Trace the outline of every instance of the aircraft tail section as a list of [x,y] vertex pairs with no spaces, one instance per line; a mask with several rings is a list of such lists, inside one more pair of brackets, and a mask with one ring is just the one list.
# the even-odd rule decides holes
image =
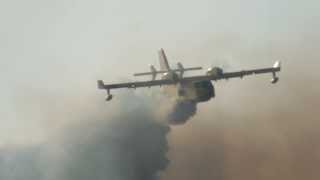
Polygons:
[[169,71],[170,69],[170,67],[165,53],[163,49],[160,49],[158,53],[159,54],[160,70],[163,71]]

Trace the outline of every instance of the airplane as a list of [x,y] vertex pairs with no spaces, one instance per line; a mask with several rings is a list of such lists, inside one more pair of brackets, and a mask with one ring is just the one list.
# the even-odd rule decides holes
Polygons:
[[[272,75],[271,83],[274,84],[278,82],[279,78],[275,73],[280,72],[281,68],[281,63],[277,60],[273,66],[273,67],[257,69],[237,71],[233,72],[224,72],[222,68],[218,67],[212,67],[207,70],[205,75],[201,75],[188,77],[184,77],[184,73],[187,71],[201,70],[203,67],[198,67],[184,68],[181,63],[177,63],[177,69],[172,69],[169,65],[166,55],[163,49],[160,49],[158,52],[160,65],[160,71],[157,71],[153,65],[150,66],[150,72],[138,73],[134,74],[134,76],[142,76],[151,75],[152,79],[149,81],[141,81],[124,83],[112,84],[106,84],[101,80],[97,80],[98,89],[102,89],[107,91],[106,101],[110,101],[113,97],[113,96],[110,92],[111,89],[127,88],[132,88],[134,89],[142,87],[147,87],[158,86],[163,87],[166,94],[178,100],[183,101],[191,101],[196,103],[209,101],[210,99],[215,97],[215,89],[212,81],[216,81],[224,79],[237,78],[242,78],[248,75],[271,73]],[[161,79],[155,79],[159,73],[161,75]]]

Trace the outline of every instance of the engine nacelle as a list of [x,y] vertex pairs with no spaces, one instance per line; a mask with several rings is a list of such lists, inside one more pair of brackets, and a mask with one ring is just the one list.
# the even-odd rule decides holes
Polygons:
[[167,79],[175,81],[178,81],[179,80],[179,76],[177,75],[178,74],[172,71],[169,72],[167,72],[163,74],[162,79]]
[[157,71],[153,65],[150,65],[150,69],[152,77],[152,80],[155,80],[157,75]]
[[180,78],[182,78],[185,70],[182,64],[180,63],[181,62],[177,63],[178,70],[180,71]]
[[212,76],[218,77],[223,75],[223,69],[218,67],[211,67],[213,68],[209,68],[206,73],[207,74],[205,75]]

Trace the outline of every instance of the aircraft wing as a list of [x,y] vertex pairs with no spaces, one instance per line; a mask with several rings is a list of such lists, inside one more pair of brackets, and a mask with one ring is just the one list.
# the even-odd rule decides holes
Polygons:
[[113,97],[113,95],[109,93],[111,89],[126,88],[133,88],[133,89],[141,87],[145,87],[158,86],[165,85],[176,84],[176,82],[172,80],[160,80],[142,81],[132,82],[126,83],[108,84],[103,84],[105,83],[101,80],[98,80],[97,83],[99,89],[104,89],[107,91],[108,95],[106,99],[106,101],[110,101]]
[[258,74],[272,73],[273,77],[271,81],[272,83],[276,83],[278,81],[278,77],[276,77],[276,72],[278,72],[281,70],[280,63],[281,62],[276,62],[273,67],[269,68],[255,69],[250,70],[246,70],[231,72],[222,72],[221,74],[211,75],[198,76],[190,77],[186,77],[181,80],[183,82],[197,81],[206,80],[217,81],[217,80],[233,78],[243,78],[244,76]]
[[122,88],[132,88],[147,87],[156,86],[167,85],[174,84],[177,83],[172,80],[161,80],[143,81],[131,82],[127,83],[109,84],[103,84],[105,83],[101,80],[98,80],[98,88],[101,89],[106,89],[106,90]]

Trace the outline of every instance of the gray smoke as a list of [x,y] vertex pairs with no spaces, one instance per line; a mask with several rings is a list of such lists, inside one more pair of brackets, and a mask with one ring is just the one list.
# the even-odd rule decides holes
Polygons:
[[[55,179],[66,180],[85,180],[89,179],[102,180],[108,179],[119,180],[148,180],[157,179],[161,171],[165,169],[168,164],[168,160],[166,154],[168,150],[168,146],[166,136],[169,131],[169,126],[160,123],[154,115],[152,106],[149,105],[147,101],[140,97],[131,97],[130,102],[122,102],[122,108],[119,112],[114,113],[112,117],[98,117],[95,115],[91,116],[97,119],[90,119],[74,125],[74,124],[64,129],[62,133],[55,135],[51,140],[46,143],[29,147],[9,147],[0,151],[0,180],[51,180]],[[140,102],[135,104],[131,102]]]
[[197,103],[193,101],[176,101],[173,106],[171,110],[169,112],[167,116],[167,118],[170,124],[174,125],[178,125],[186,123],[190,118],[196,114],[197,108]]

